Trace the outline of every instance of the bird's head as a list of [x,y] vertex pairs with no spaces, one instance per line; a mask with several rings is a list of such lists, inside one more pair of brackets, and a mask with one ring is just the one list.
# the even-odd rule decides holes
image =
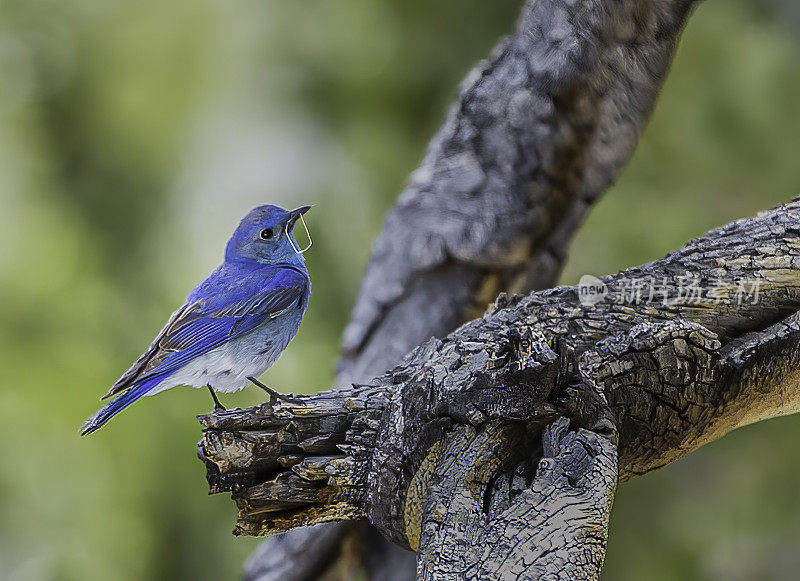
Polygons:
[[304,264],[303,251],[294,237],[294,226],[311,207],[302,206],[290,211],[273,205],[262,205],[251,210],[242,220],[226,246],[225,261],[253,260],[263,264],[294,263]]

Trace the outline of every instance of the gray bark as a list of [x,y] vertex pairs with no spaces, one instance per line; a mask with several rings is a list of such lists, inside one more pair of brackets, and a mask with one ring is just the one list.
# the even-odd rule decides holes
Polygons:
[[800,200],[716,230],[658,261],[602,279],[607,294],[591,305],[576,287],[561,287],[512,298],[501,297],[488,312],[442,339],[431,339],[389,372],[367,384],[334,389],[303,398],[305,405],[283,403],[211,414],[200,419],[206,428],[199,448],[213,492],[232,491],[239,508],[238,534],[268,534],[331,520],[367,518],[388,540],[419,552],[417,574],[420,579],[470,579],[596,578],[602,565],[610,508],[617,481],[659,468],[744,424],[798,411],[800,339]]
[[[539,0],[526,2],[516,32],[497,46],[491,58],[468,75],[446,121],[389,217],[376,244],[344,342],[337,383],[364,382],[397,364],[408,351],[432,337],[442,337],[478,314],[501,291],[527,292],[551,287],[556,281],[572,237],[592,203],[614,179],[630,155],[665,76],[677,38],[692,2],[685,0],[663,2]],[[328,549],[315,552],[332,564],[331,554],[345,555],[344,545],[360,547],[369,577],[385,580],[413,579],[414,555],[400,551],[363,527],[337,527],[340,536],[324,533]],[[292,530],[291,537],[275,541],[259,554],[276,556],[271,563],[292,562],[299,554],[291,548],[317,542],[309,537],[323,534],[315,530]],[[246,579],[288,579],[286,568],[273,569],[253,558],[246,574]],[[294,579],[317,577],[292,573]],[[317,571],[330,569],[320,563]]]
[[498,44],[490,61],[482,63],[467,76],[460,96],[385,223],[375,245],[350,322],[344,334],[338,383],[363,382],[395,365],[409,351],[432,336],[441,337],[476,314],[502,290],[520,292],[551,287],[557,280],[570,239],[590,206],[610,184],[629,157],[667,71],[676,42],[692,1],[593,0],[588,2],[541,0],[526,2],[515,34]]

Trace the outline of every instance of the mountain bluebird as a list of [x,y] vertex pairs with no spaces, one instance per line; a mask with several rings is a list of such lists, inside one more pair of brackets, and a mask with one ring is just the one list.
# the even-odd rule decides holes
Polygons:
[[229,392],[239,390],[254,382],[274,396],[278,395],[255,379],[275,363],[297,332],[311,293],[311,282],[301,249],[294,238],[294,225],[310,207],[305,205],[289,212],[277,206],[265,205],[254,209],[245,216],[227,244],[223,263],[189,294],[184,305],[175,312],[144,354],[122,375],[103,398],[118,396],[82,425],[81,435],[92,433],[121,411],[143,396],[149,396],[179,385],[209,388],[217,408],[221,407],[214,391]]

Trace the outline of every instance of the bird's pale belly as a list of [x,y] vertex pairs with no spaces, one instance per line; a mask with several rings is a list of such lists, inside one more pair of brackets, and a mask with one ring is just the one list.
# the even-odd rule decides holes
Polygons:
[[248,377],[258,377],[274,364],[298,330],[304,312],[299,309],[293,309],[270,320],[260,327],[238,339],[211,351],[181,368],[151,390],[147,395],[153,395],[175,386],[184,385],[200,388],[210,385],[218,392],[226,393],[240,390],[250,384]]

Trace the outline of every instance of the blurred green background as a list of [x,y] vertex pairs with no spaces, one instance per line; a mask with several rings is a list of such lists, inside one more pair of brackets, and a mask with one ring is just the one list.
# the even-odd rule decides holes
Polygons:
[[[0,541],[0,580],[233,580],[258,540],[231,537],[235,507],[226,496],[208,497],[203,468],[194,455],[200,429],[193,416],[211,409],[208,393],[182,388],[134,406],[92,438],[78,438],[78,425],[97,408],[97,398],[140,352],[193,285],[218,263],[226,239],[243,213],[258,203],[316,204],[308,219],[316,242],[309,256],[315,286],[310,308],[297,339],[266,378],[284,391],[313,391],[331,382],[339,338],[380,222],[439,124],[461,78],[515,22],[520,0],[245,1],[0,0]],[[594,211],[576,241],[563,281],[572,284],[584,273],[603,274],[656,258],[713,227],[800,194],[800,17],[792,1],[703,3],[691,19],[656,111],[631,164]],[[604,579],[794,579],[800,566],[800,467],[800,418],[784,418],[743,429],[663,470],[622,485],[616,502]],[[256,404],[261,393],[251,389],[222,400],[230,406]]]

